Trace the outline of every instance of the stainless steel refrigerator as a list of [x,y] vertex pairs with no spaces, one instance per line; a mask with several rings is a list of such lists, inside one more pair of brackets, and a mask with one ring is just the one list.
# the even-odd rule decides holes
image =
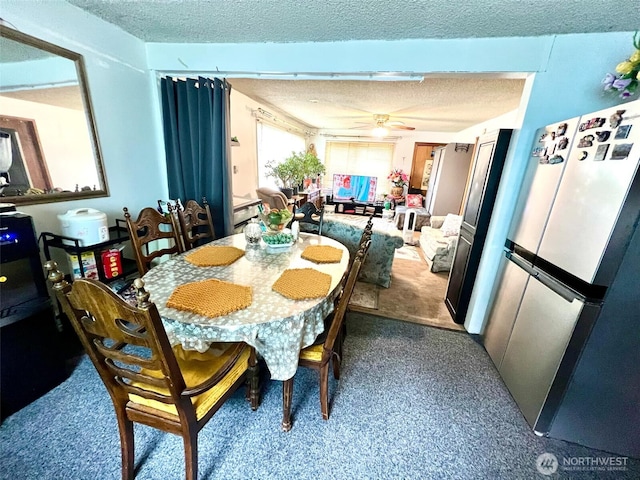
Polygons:
[[483,343],[527,421],[537,433],[622,455],[640,457],[640,230],[638,225],[640,216],[640,100],[550,125],[539,130],[530,153],[530,165],[516,215],[507,240],[500,278],[482,337]]

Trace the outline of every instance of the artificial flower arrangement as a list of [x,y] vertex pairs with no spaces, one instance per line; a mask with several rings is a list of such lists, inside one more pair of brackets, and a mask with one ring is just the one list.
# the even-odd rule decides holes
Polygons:
[[393,169],[387,178],[391,181],[394,186],[398,187],[402,187],[408,184],[408,177],[406,173],[404,173],[402,169]]
[[616,67],[617,76],[608,72],[602,82],[605,91],[619,92],[621,98],[627,98],[634,94],[640,82],[640,32],[635,32],[633,40],[633,44],[635,48],[635,52],[626,60],[620,63]]

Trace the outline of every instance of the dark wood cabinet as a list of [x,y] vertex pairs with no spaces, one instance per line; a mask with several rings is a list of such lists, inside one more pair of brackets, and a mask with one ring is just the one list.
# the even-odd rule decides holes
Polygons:
[[459,237],[445,298],[445,303],[455,323],[464,323],[486,237],[487,232],[512,131],[507,129],[502,129],[480,137],[472,161],[473,169],[467,189]]

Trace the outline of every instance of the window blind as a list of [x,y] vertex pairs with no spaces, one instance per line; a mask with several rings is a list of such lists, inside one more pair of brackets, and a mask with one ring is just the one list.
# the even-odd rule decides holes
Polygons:
[[395,143],[385,142],[326,142],[325,165],[327,170],[323,184],[328,186],[332,184],[333,174],[343,174],[376,176],[378,186],[377,191],[381,193],[387,190],[387,177],[391,171]]

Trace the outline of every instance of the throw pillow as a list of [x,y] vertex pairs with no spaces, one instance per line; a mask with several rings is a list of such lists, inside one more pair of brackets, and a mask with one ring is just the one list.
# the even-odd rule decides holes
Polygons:
[[418,208],[422,207],[422,198],[423,198],[421,194],[408,194],[406,197],[406,206],[409,208]]
[[451,236],[456,236],[459,234],[460,228],[462,221],[462,216],[453,214],[447,214],[441,228],[444,237]]

